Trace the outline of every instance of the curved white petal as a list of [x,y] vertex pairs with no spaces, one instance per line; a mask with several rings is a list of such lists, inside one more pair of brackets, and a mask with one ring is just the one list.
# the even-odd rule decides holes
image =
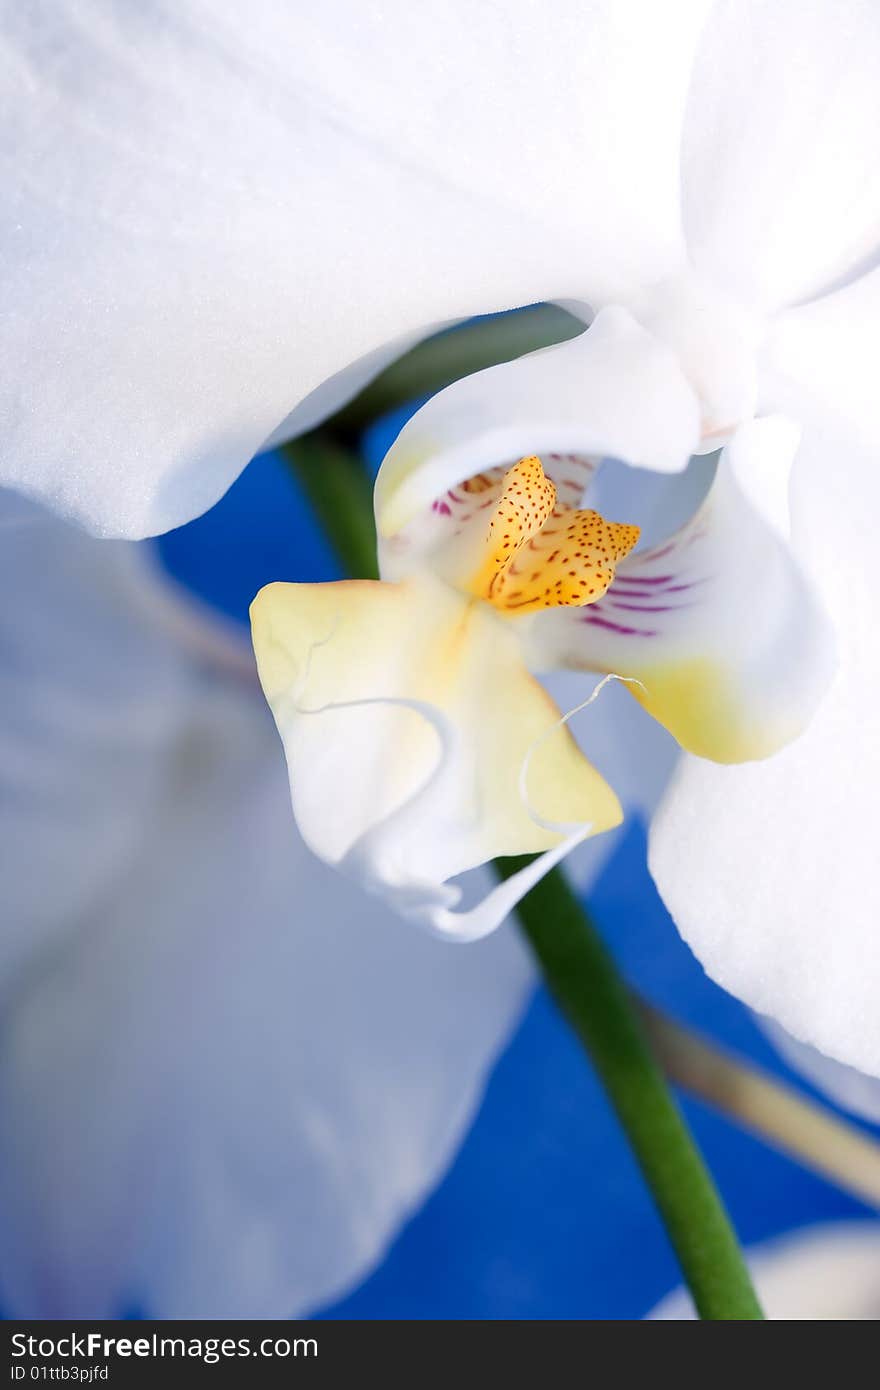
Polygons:
[[302,834],[314,852],[388,898],[402,913],[465,940],[498,926],[532,880],[521,878],[512,898],[511,881],[477,912],[453,913],[462,891],[448,880],[495,857],[545,851],[540,871],[545,871],[580,840],[618,824],[622,814],[616,797],[578,750],[557,708],[525,668],[515,631],[487,603],[463,596],[427,574],[398,585],[360,581],[316,585],[275,583],[262,590],[252,606],[253,637],[262,684],[281,733],[289,765],[294,812]]
[[[37,11],[4,0],[0,155],[6,206],[2,247],[4,480],[41,495],[100,533],[138,535],[166,530],[210,506],[281,423],[300,429],[353,389],[342,369],[358,361],[361,380],[384,347],[457,317],[570,294],[601,301],[671,271],[681,260],[679,173],[681,120],[705,0],[684,0],[670,14],[643,0],[560,0],[551,21],[529,0],[479,7],[464,2],[366,9],[350,0],[300,4],[263,0],[244,8],[233,0],[145,0],[140,5],[66,0]],[[291,411],[332,377],[336,380],[291,420]]]
[[4,498],[0,559],[3,571],[0,866],[4,898],[4,1009],[0,1055],[0,1225],[0,1303],[12,1316],[107,1317],[135,1308],[155,1317],[283,1317],[306,1312],[362,1276],[446,1167],[479,1099],[486,1072],[519,1012],[532,973],[517,940],[506,932],[463,952],[411,930],[312,857],[292,829],[283,759],[252,670],[247,682],[184,645],[138,549],[90,539],[15,502],[16,525]]
[[683,206],[689,252],[698,267],[750,303],[773,307],[807,298],[863,270],[880,252],[880,170],[876,135],[880,118],[880,11],[873,0],[721,0],[712,10],[698,52],[685,123],[683,162]]
[[[880,1225],[866,1220],[812,1226],[751,1248],[746,1255],[764,1311],[769,1320],[880,1320]],[[647,1317],[653,1320],[694,1320],[696,1316],[690,1295],[683,1289],[677,1289],[661,1301]]]
[[810,1046],[798,1041],[772,1020],[757,1015],[756,1019],[781,1055],[791,1066],[845,1109],[875,1124],[880,1125],[880,1078],[868,1075],[843,1065]]
[[802,556],[809,557],[837,631],[840,667],[831,689],[801,739],[764,762],[725,769],[692,757],[684,760],[651,831],[651,870],[683,935],[711,975],[756,1010],[775,1019],[796,1038],[861,1071],[880,1076],[880,933],[880,883],[877,871],[875,813],[880,764],[880,735],[875,696],[880,684],[880,643],[877,636],[876,519],[880,511],[880,475],[875,454],[852,442],[841,428],[809,421],[792,480],[792,511]]
[[626,310],[613,306],[600,311],[589,328],[576,338],[465,377],[437,394],[408,420],[383,462],[376,484],[376,511],[383,576],[397,578],[423,565],[425,554],[441,545],[460,522],[456,508],[438,512],[433,503],[443,503],[449,489],[488,468],[539,453],[551,478],[579,482],[569,463],[606,455],[662,471],[682,470],[699,439],[699,406],[670,349],[643,329]]
[[729,439],[739,424],[753,417],[758,393],[757,351],[767,327],[761,315],[698,270],[690,266],[683,273],[666,278],[629,299],[628,304],[640,323],[674,351],[680,367],[700,398],[701,436],[698,453],[712,452]]
[[777,418],[756,421],[742,428],[721,456],[712,486],[692,518],[669,539],[632,553],[618,564],[615,578],[604,597],[582,608],[553,608],[536,615],[527,636],[531,664],[539,670],[561,664],[597,671],[611,671],[630,681],[631,692],[688,750],[724,763],[763,757],[795,737],[809,720],[830,679],[834,662],[832,633],[788,537],[788,478],[799,435],[786,419]]

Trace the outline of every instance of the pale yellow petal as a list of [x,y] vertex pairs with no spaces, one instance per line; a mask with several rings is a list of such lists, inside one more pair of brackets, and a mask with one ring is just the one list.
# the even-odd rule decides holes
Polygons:
[[576,746],[552,700],[524,666],[516,633],[487,603],[457,593],[428,575],[397,584],[357,581],[323,585],[272,584],[260,592],[252,608],[253,637],[261,679],[283,739],[289,763],[294,810],[304,838],[321,857],[337,863],[368,851],[363,870],[380,886],[411,892],[416,885],[436,885],[495,856],[542,851],[558,845],[574,827],[589,825],[593,834],[611,828],[622,819],[618,799]]

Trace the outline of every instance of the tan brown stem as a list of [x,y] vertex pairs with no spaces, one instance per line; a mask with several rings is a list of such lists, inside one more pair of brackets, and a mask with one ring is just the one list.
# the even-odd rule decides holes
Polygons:
[[656,1055],[668,1078],[687,1092],[704,1101],[872,1207],[880,1208],[880,1146],[861,1130],[760,1069],[724,1051],[668,1018],[640,999],[638,1009]]

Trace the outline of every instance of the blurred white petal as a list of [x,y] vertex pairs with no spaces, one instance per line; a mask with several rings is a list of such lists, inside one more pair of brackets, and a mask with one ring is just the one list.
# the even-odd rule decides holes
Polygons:
[[265,0],[243,7],[232,0],[147,0],[137,5],[71,0],[37,8],[4,0],[0,125],[6,211],[2,247],[4,480],[39,494],[100,533],[136,535],[164,531],[209,507],[277,427],[303,428],[355,389],[344,369],[354,362],[361,382],[393,345],[456,317],[567,295],[603,301],[676,270],[682,260],[679,197],[681,127],[691,60],[707,4],[685,0],[670,11],[641,0],[559,0],[551,18],[528,0],[366,8],[346,0],[298,4]]
[[7,924],[0,1085],[0,1213],[5,1236],[0,1263],[0,1303],[16,1316],[111,1316],[134,1306],[151,1316],[282,1317],[306,1311],[361,1278],[444,1171],[473,1114],[489,1067],[518,1016],[532,973],[518,942],[508,931],[464,952],[414,932],[312,857],[292,830],[282,753],[256,685],[185,647],[167,623],[169,601],[141,552],[124,544],[97,542],[14,501],[3,511],[3,719],[0,746],[2,875]]
[[177,734],[189,717],[196,696],[197,670],[183,658],[153,614],[157,588],[144,555],[131,546],[93,543],[44,516],[34,505],[6,492],[0,494],[0,547],[2,650],[0,718],[0,843],[4,860],[4,928],[0,942],[0,979],[6,986],[28,954],[97,910],[108,888],[138,849],[144,829],[164,791]]
[[[811,1226],[751,1248],[746,1254],[765,1313],[769,1320],[880,1320],[880,1226],[877,1222],[855,1221]],[[677,1289],[661,1301],[647,1316],[653,1320],[694,1320],[696,1316],[690,1296],[684,1289]]]

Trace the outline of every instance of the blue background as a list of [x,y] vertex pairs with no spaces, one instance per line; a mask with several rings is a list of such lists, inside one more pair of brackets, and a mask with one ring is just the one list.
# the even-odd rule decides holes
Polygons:
[[[621,1319],[640,1317],[679,1280],[674,1257],[614,1119],[584,1055],[544,991],[539,991],[495,1072],[476,1122],[447,1178],[400,1235],[375,1273],[343,1301],[320,1312],[325,1318],[566,1318]],[[280,455],[266,455],[253,462],[221,502],[202,518],[160,540],[167,568],[196,592],[242,622],[255,591],[268,580],[337,578],[336,565]],[[741,1005],[710,982],[678,936],[646,872],[644,832],[633,827],[591,897],[591,907],[626,974],[650,1000],[784,1077],[790,1077]],[[871,1215],[860,1204],[693,1101],[684,1107],[742,1237],[747,1244],[820,1220]],[[364,446],[374,467],[404,416],[374,427]]]

